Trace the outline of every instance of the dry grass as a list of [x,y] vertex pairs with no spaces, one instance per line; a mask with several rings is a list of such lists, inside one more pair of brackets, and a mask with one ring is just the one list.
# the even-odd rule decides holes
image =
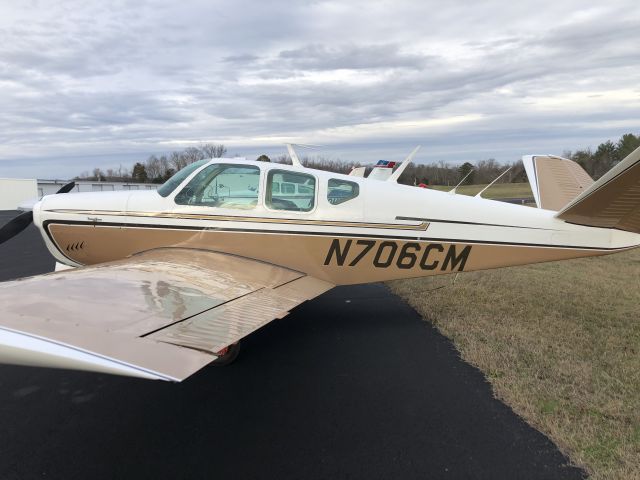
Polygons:
[[463,358],[484,371],[496,394],[531,424],[549,436],[578,464],[586,467],[595,479],[640,478],[640,248],[630,252],[609,256],[461,274],[453,285],[451,276],[390,282],[392,290],[404,298],[420,313],[454,341]]
[[[483,197],[495,199],[504,198],[513,198],[532,197],[533,195],[528,182],[523,183],[512,183],[496,184],[489,188],[483,195]],[[467,195],[475,195],[487,185],[465,185],[457,188],[457,193]],[[454,186],[440,186],[437,185],[428,187],[436,190],[447,191],[451,190]]]

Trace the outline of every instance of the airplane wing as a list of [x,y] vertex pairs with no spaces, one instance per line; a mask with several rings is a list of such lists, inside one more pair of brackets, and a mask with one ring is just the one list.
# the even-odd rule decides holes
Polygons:
[[283,317],[295,306],[332,288],[332,284],[289,269],[238,256],[190,249],[166,248],[145,252],[123,260],[12,281],[0,284],[0,363],[77,369],[172,381],[181,381],[217,358],[216,353],[274,319]]

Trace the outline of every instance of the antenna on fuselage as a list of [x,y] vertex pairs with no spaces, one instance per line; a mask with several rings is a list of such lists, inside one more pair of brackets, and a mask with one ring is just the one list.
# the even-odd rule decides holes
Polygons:
[[290,157],[294,166],[302,167],[303,166],[300,161],[293,147],[293,144],[286,144],[287,149]]
[[415,155],[422,146],[418,145],[414,149],[406,158],[397,168],[393,173],[386,181],[390,181],[397,182],[400,176],[408,166]]
[[471,168],[471,169],[453,189],[447,193],[454,194],[456,193],[456,189],[465,181],[474,170],[474,167]]
[[495,179],[488,185],[477,194],[476,193],[475,197],[481,197],[481,194],[494,184],[494,183],[507,173],[509,171],[513,168],[511,167],[510,167],[507,169]]
[[293,146],[297,146],[305,148],[312,148],[319,147],[322,145],[305,144],[301,144],[285,143],[286,146],[293,165],[299,167],[304,167],[299,158]]

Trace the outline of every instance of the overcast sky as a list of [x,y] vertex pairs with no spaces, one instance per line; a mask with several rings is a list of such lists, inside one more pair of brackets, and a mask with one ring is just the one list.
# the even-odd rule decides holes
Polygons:
[[309,2],[245,1],[62,1],[3,0],[0,4],[0,177],[69,177],[97,166],[107,168],[204,142],[225,143],[230,153],[252,158],[263,152],[272,155],[284,153],[283,141],[323,144],[315,153],[346,160],[401,159],[417,144],[424,146],[416,160],[458,162],[492,157],[507,162],[529,153],[554,153],[592,146],[627,132],[640,133],[640,11],[636,2],[538,1],[429,2],[313,1]]

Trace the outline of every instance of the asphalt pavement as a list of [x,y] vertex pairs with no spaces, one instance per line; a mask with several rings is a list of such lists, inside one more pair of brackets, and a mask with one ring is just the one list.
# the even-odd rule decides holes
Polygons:
[[[0,365],[0,479],[118,479],[122,478],[185,479],[220,478],[249,479],[583,479],[584,472],[571,466],[554,444],[493,397],[491,389],[480,371],[462,361],[450,341],[421,319],[418,314],[381,284],[337,288],[300,306],[284,319],[275,321],[245,339],[238,362],[226,367],[208,367],[180,384],[78,372]],[[0,281],[50,271],[54,265],[34,226],[0,247]],[[14,213],[1,212],[0,225]]]

